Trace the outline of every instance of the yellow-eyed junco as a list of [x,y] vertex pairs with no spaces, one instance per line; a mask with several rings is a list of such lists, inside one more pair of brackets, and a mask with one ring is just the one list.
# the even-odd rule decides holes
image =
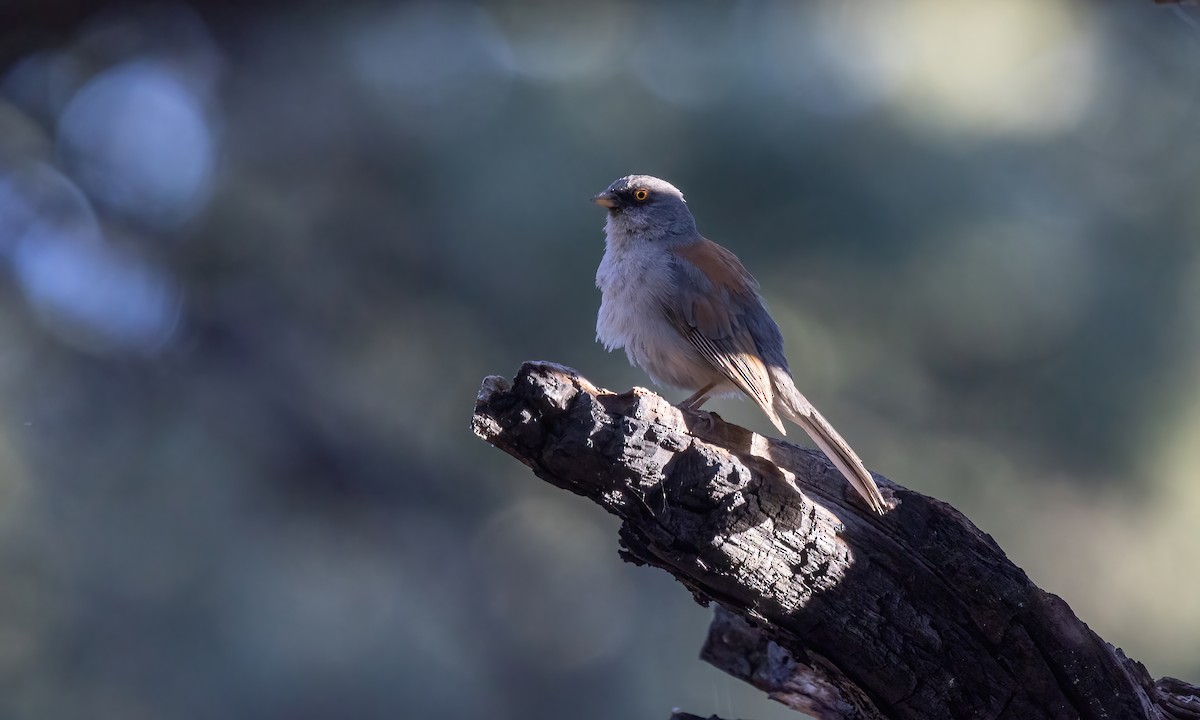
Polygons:
[[606,248],[595,278],[602,297],[597,323],[597,338],[609,350],[623,346],[631,363],[643,368],[657,384],[695,391],[679,407],[696,411],[710,396],[742,392],[760,406],[780,432],[786,434],[780,415],[802,427],[876,513],[884,513],[887,506],[871,475],[851,447],[795,387],[783,350],[783,338],[758,291],[758,284],[732,252],[701,236],[681,192],[667,181],[644,175],[629,175],[615,181],[593,201],[607,208]]

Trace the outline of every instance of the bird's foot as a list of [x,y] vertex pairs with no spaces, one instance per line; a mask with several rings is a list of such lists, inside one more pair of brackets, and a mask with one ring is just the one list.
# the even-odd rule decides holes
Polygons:
[[695,423],[689,426],[690,430],[697,431],[701,434],[708,434],[714,429],[717,421],[725,422],[717,413],[711,411],[695,410],[684,407],[680,408],[697,416]]

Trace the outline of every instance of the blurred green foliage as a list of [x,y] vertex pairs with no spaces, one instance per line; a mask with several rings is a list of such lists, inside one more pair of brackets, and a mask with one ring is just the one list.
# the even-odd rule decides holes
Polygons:
[[[19,28],[1,31],[0,137],[0,712],[4,717],[561,718],[665,717],[671,705],[724,716],[787,717],[788,713],[696,661],[708,614],[663,575],[619,562],[613,522],[470,436],[468,419],[479,380],[533,358],[559,361],[616,390],[649,381],[593,342],[603,216],[586,198],[629,171],[662,175],[685,191],[703,233],[735,250],[758,277],[785,335],[798,383],[877,471],[961,508],[1045,588],[1063,596],[1092,628],[1161,675],[1200,678],[1200,579],[1184,570],[1200,553],[1200,383],[1199,22],[1194,11],[1141,3],[904,1],[856,4],[366,3],[206,7],[157,3],[96,12],[35,48]],[[749,404],[727,401],[714,409],[759,431],[771,429]]]

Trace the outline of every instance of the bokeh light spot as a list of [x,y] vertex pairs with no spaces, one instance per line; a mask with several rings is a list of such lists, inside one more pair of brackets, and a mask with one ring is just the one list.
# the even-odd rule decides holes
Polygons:
[[210,195],[214,164],[214,140],[202,107],[186,84],[164,65],[149,61],[131,61],[100,74],[81,89],[64,110],[59,122],[59,141],[62,152],[84,188],[101,203],[128,216],[159,227],[173,227],[195,215]]
[[0,222],[0,249],[6,249],[17,283],[42,325],[56,337],[79,349],[100,352],[119,349],[149,351],[159,348],[172,333],[180,310],[179,294],[167,273],[134,254],[107,243],[86,196],[67,178],[47,165],[37,165],[23,172],[0,176],[0,210],[5,210],[6,222]]
[[1085,14],[1067,3],[1042,0],[993,0],[970,3],[948,3],[937,0],[914,0],[908,3],[891,38],[910,46],[914,60],[902,104],[903,110],[922,127],[990,135],[1044,135],[1070,128],[1080,121],[1094,93],[1099,57]]

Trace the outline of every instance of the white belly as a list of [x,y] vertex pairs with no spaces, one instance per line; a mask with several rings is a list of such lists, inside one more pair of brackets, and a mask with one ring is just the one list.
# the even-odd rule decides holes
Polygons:
[[655,383],[693,391],[719,378],[719,374],[679,332],[666,318],[662,309],[673,301],[671,270],[661,253],[612,252],[608,250],[601,262],[595,281],[603,296],[597,321],[597,338],[607,349],[624,348],[630,362],[646,371]]

